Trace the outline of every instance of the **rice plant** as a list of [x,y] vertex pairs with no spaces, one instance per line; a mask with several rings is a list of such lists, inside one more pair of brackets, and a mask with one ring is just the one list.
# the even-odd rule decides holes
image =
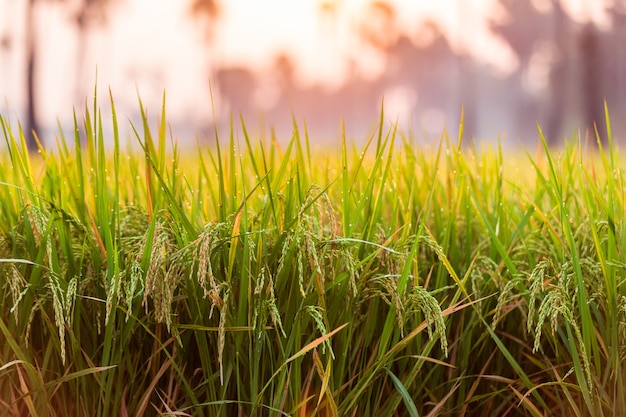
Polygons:
[[165,97],[157,120],[152,120],[141,102],[141,126],[132,126],[137,146],[123,149],[112,95],[112,120],[103,120],[97,104],[76,117],[73,138],[58,132],[56,148],[28,154],[22,130],[0,117],[6,149],[0,156],[0,416],[114,415],[275,416],[503,416],[610,416],[625,413],[626,285],[623,160],[613,140],[607,111],[608,148],[574,139],[561,149],[549,149],[540,129],[537,155],[519,151],[505,152],[500,145],[464,145],[462,130],[455,142],[444,132],[436,146],[418,146],[393,125],[387,127],[382,110],[378,127],[363,144],[347,143],[344,133],[336,150],[315,150],[304,125],[294,121],[292,138],[251,138],[242,119],[226,139],[216,133],[211,145],[199,145],[194,152],[182,151],[167,130]]

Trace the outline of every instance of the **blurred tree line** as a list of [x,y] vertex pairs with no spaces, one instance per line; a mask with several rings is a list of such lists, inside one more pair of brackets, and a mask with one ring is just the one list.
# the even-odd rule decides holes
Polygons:
[[[38,41],[42,34],[40,29],[41,23],[36,20],[36,9],[39,2],[60,2],[66,5],[68,21],[75,26],[77,33],[76,74],[81,74],[86,51],[88,47],[88,33],[95,26],[107,25],[109,13],[115,4],[125,0],[25,0],[24,23],[25,32],[24,43],[21,47],[24,51],[25,83],[24,87],[26,100],[26,118],[23,128],[27,144],[30,150],[36,150],[37,146],[33,132],[39,132],[40,130],[37,108],[37,89],[36,80],[38,68]],[[216,0],[193,0],[188,10],[191,16],[197,18],[207,25],[206,32],[206,40],[210,41],[211,23],[219,14],[219,8]],[[7,51],[14,46],[13,37],[11,33],[0,34],[0,48]]]
[[618,0],[605,5],[610,21],[610,29],[602,29],[589,20],[585,23],[578,23],[566,14],[560,0],[544,0],[546,9],[541,11],[529,1],[501,0],[502,5],[511,17],[506,23],[493,25],[493,32],[504,38],[518,56],[520,64],[511,81],[521,83],[533,70],[533,65],[538,65],[536,61],[542,58],[548,62],[546,89],[524,97],[524,110],[530,113],[533,108],[539,113],[535,117],[541,122],[550,141],[559,141],[559,135],[564,134],[563,129],[567,124],[567,115],[577,115],[578,127],[589,130],[591,134],[596,126],[602,140],[606,140],[604,117],[604,99],[617,114],[624,110],[626,96],[624,43],[626,39],[624,27],[626,15],[626,3]]
[[[376,114],[381,97],[400,88],[412,88],[419,100],[406,102],[413,114],[426,114],[435,108],[448,116],[448,121],[457,122],[463,105],[465,114],[465,131],[467,136],[480,138],[488,126],[501,119],[500,128],[516,132],[520,141],[527,141],[537,137],[535,122],[540,124],[549,143],[558,144],[577,129],[583,138],[595,142],[596,129],[601,140],[606,141],[604,106],[605,100],[613,115],[614,127],[626,128],[621,118],[614,116],[626,111],[626,54],[626,0],[602,1],[609,20],[608,27],[600,27],[589,17],[582,22],[574,20],[565,10],[561,0],[498,0],[497,5],[507,18],[491,20],[489,30],[508,44],[517,56],[518,66],[512,74],[502,77],[477,62],[472,55],[454,50],[440,23],[433,21],[415,23],[417,27],[399,29],[399,12],[391,1],[376,0],[364,3],[364,11],[354,33],[364,45],[386,56],[388,64],[383,74],[375,80],[364,79],[354,72],[342,87],[330,93],[322,88],[301,87],[293,80],[294,64],[288,56],[277,56],[275,73],[280,79],[282,88],[287,91],[268,113],[271,119],[294,107],[311,116],[309,126],[320,124],[338,114],[349,121],[351,115]],[[253,94],[255,83],[261,83],[252,71],[240,68],[220,68],[213,76],[234,109],[254,114]],[[320,3],[320,18],[336,18],[339,1],[326,0]],[[417,32],[429,41],[416,43],[413,35]],[[464,6],[460,0],[457,6],[461,25]],[[364,124],[356,115],[353,119],[355,125]]]
[[[398,11],[391,1],[364,2],[364,14],[354,34],[364,45],[387,57],[388,67],[383,75],[374,80],[361,78],[356,73],[346,84],[331,92],[317,87],[300,87],[293,78],[294,64],[288,55],[276,56],[276,75],[283,90],[272,107],[267,109],[268,120],[282,112],[301,106],[311,125],[329,123],[322,118],[352,117],[358,124],[358,114],[374,114],[382,96],[399,87],[415,91],[420,100],[406,101],[411,113],[420,114],[435,108],[458,119],[462,104],[465,109],[465,125],[468,136],[481,136],[481,127],[493,119],[501,119],[504,129],[509,127],[528,139],[536,122],[541,124],[550,143],[558,143],[577,126],[584,135],[597,127],[601,138],[605,138],[603,103],[605,99],[614,115],[626,110],[625,46],[626,38],[626,4],[624,0],[605,1],[610,23],[608,28],[600,28],[590,19],[585,23],[579,23],[566,13],[560,0],[543,0],[541,8],[532,0],[499,0],[499,6],[508,15],[505,20],[492,21],[490,30],[510,46],[517,56],[519,64],[513,74],[504,77],[491,73],[467,54],[454,51],[437,21],[421,22],[419,27],[398,30]],[[25,0],[25,77],[26,117],[24,128],[29,146],[36,148],[31,132],[39,131],[37,109],[38,40],[42,36],[35,18],[36,5],[41,2],[61,2],[67,5],[67,17],[77,30],[76,69],[80,72],[91,28],[106,24],[114,6],[124,0]],[[207,69],[217,89],[229,104],[232,111],[253,112],[252,93],[261,82],[251,68],[214,67]],[[187,5],[189,15],[204,27],[203,38],[209,48],[216,40],[213,28],[223,12],[220,0],[190,0]],[[335,19],[339,1],[320,1],[319,19]],[[0,48],[7,50],[13,47],[13,37],[9,34],[0,34]],[[428,41],[416,44],[409,31],[425,33]]]

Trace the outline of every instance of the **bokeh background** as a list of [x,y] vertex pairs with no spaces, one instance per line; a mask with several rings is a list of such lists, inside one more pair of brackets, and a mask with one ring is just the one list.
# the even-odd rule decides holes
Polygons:
[[364,141],[376,126],[383,96],[387,123],[398,122],[401,130],[416,140],[438,138],[444,127],[455,135],[464,105],[466,135],[477,140],[504,140],[505,145],[536,143],[538,122],[553,144],[578,133],[587,138],[596,120],[604,137],[604,99],[608,104],[617,140],[626,127],[626,0],[263,0],[0,0],[0,113],[16,124],[18,119],[28,133],[34,127],[46,143],[53,143],[58,124],[71,131],[74,107],[80,115],[86,103],[91,105],[96,81],[101,105],[106,108],[110,87],[120,116],[132,120],[139,118],[138,95],[154,119],[158,116],[164,90],[167,95],[168,119],[175,137],[182,143],[213,140],[213,129],[227,130],[231,114],[237,126],[240,113],[252,133],[266,138],[272,131],[281,142],[290,139],[293,113],[300,123],[305,119],[311,142],[325,144],[339,141],[342,122],[349,140]]

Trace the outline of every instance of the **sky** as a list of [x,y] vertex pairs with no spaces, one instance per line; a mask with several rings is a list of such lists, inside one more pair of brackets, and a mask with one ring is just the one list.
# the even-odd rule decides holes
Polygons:
[[[89,33],[89,50],[80,74],[76,62],[76,29],[71,23],[68,7],[60,2],[41,3],[38,16],[41,59],[39,78],[40,114],[44,125],[54,126],[57,120],[71,119],[71,107],[80,107],[85,99],[92,96],[93,85],[97,81],[101,95],[108,95],[107,86],[113,91],[117,107],[123,111],[137,111],[137,93],[147,105],[157,108],[166,89],[170,118],[183,118],[190,125],[204,121],[214,103],[223,114],[229,110],[219,106],[219,97],[210,97],[208,69],[223,66],[249,66],[262,75],[270,77],[275,56],[280,53],[287,53],[294,58],[297,81],[303,86],[320,85],[330,89],[338,87],[349,75],[350,58],[355,59],[360,76],[374,78],[385,70],[384,58],[374,50],[365,48],[354,35],[367,0],[223,0],[220,19],[213,28],[213,40],[210,49],[204,41],[202,24],[189,18],[188,2],[165,0],[119,0],[110,13],[107,24]],[[496,74],[509,75],[517,66],[516,57],[506,44],[491,34],[488,28],[489,21],[506,20],[507,16],[495,6],[497,0],[390,0],[398,12],[401,32],[412,39],[420,39],[417,22],[432,20],[437,21],[454,50],[467,53]],[[19,116],[23,104],[24,71],[21,44],[24,38],[23,27],[23,2],[19,0],[0,0],[0,37],[12,32],[11,51],[0,50],[0,101],[0,111]],[[607,22],[599,2],[590,0],[566,0],[563,6],[579,21],[590,19],[601,26]],[[539,10],[549,10],[551,0],[531,0]],[[320,15],[323,2],[334,7],[335,15]],[[76,91],[75,84],[85,87]],[[270,98],[272,91],[263,91]]]

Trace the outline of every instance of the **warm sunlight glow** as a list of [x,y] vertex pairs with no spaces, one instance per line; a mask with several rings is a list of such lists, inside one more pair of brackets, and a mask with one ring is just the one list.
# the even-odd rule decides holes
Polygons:
[[[351,60],[356,60],[360,71],[366,76],[376,76],[385,69],[378,56],[360,45],[354,38],[354,32],[363,13],[364,6],[370,3],[360,0],[337,0],[333,1],[307,0],[294,1],[286,0],[270,0],[262,2],[250,2],[246,0],[230,0],[225,6],[224,20],[220,22],[222,33],[218,41],[219,55],[229,64],[253,65],[266,69],[271,68],[273,55],[286,51],[295,57],[299,79],[302,83],[319,83],[334,85],[345,81]],[[417,28],[421,22],[432,21],[438,22],[448,40],[457,51],[467,52],[497,72],[510,73],[516,66],[515,56],[507,45],[493,36],[486,25],[489,19],[497,18],[493,13],[496,0],[443,0],[435,1],[394,0],[389,2],[395,9],[398,22],[398,30],[411,38],[417,38],[419,34]]]
[[[40,125],[54,131],[57,118],[71,124],[72,114],[65,109],[82,107],[96,80],[101,91],[109,87],[115,93],[117,109],[136,109],[137,93],[145,103],[160,103],[165,89],[170,118],[189,130],[180,136],[218,124],[227,125],[230,114],[247,113],[249,120],[287,120],[282,129],[288,136],[291,125],[288,115],[293,104],[329,137],[335,134],[343,117],[359,135],[367,130],[383,97],[390,117],[431,134],[457,122],[461,106],[476,109],[474,114],[467,113],[468,127],[473,123],[475,132],[497,132],[530,118],[533,125],[538,114],[554,121],[555,130],[575,122],[590,110],[583,104],[603,97],[612,92],[618,100],[625,82],[622,45],[626,44],[626,31],[619,26],[620,12],[608,9],[618,0],[431,0],[216,0],[218,14],[191,15],[193,1],[152,0],[78,1],[33,1],[35,13],[27,13],[29,1],[0,0],[0,80],[10,80],[0,83],[0,110],[22,118],[28,108],[36,108]],[[35,92],[29,101],[26,91],[28,33],[37,39]],[[94,4],[103,9],[104,20],[80,27],[76,10]],[[33,16],[36,23],[31,33],[25,28],[26,16]],[[602,65],[616,69],[611,78],[600,72]],[[557,117],[559,112],[571,112],[571,120]],[[613,82],[610,92],[601,89]],[[571,109],[562,110],[570,102]]]

